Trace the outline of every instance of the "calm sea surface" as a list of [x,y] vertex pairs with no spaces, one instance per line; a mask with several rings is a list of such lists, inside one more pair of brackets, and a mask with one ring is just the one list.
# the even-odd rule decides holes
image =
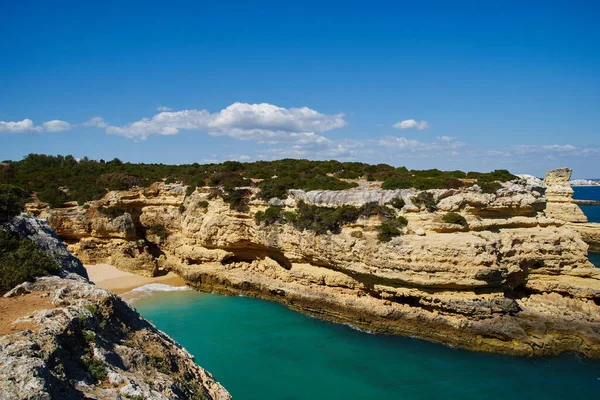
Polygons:
[[[575,187],[574,190],[575,191],[574,196],[575,199],[593,200],[600,201],[600,186],[591,186],[589,187]],[[600,206],[580,206],[588,218],[589,222],[596,222],[600,223]]]
[[[133,305],[146,317],[184,346],[195,356],[198,363],[209,370],[231,392],[235,399],[325,399],[329,400],[388,399],[589,399],[600,397],[600,361],[593,361],[570,354],[558,357],[530,359],[469,352],[415,339],[368,334],[343,326],[311,318],[289,310],[276,303],[243,297],[232,297],[188,291],[181,292],[157,292],[136,301]],[[576,188],[576,198],[600,199],[600,188]],[[600,255],[592,254],[591,258],[600,267]],[[590,216],[589,209],[598,207],[586,207],[585,212]]]

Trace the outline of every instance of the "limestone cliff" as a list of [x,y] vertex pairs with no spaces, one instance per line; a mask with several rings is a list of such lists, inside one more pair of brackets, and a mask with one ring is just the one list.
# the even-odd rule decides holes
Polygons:
[[[300,201],[321,206],[362,205],[371,202],[382,204],[401,197],[406,205],[394,212],[409,220],[404,234],[384,244],[377,240],[378,216],[362,217],[355,223],[344,226],[339,234],[319,234],[284,223],[257,224],[252,215],[268,206],[252,192],[248,212],[234,212],[209,188],[199,188],[188,196],[182,185],[157,183],[146,189],[115,192],[85,208],[46,209],[41,213],[70,244],[70,249],[85,262],[109,262],[119,267],[151,274],[160,268],[176,271],[192,285],[202,290],[251,295],[276,300],[294,309],[326,319],[350,324],[371,331],[414,336],[470,349],[520,355],[556,354],[565,351],[574,351],[600,358],[600,274],[587,259],[588,246],[567,221],[581,221],[577,206],[568,202],[569,195],[562,187],[563,172],[556,172],[557,179],[546,179],[548,186],[530,175],[506,184],[494,194],[484,193],[477,187],[428,191],[437,204],[435,212],[414,201],[417,190],[388,191],[364,186],[342,191],[291,191],[287,201],[270,201],[293,213]],[[131,218],[137,237],[130,238],[126,226],[105,220],[97,210],[107,206],[117,206],[126,211],[124,219]],[[442,216],[448,212],[460,212],[466,220],[467,226],[444,222]],[[94,229],[101,222],[112,229]]]
[[8,227],[31,239],[62,266],[60,276],[45,277],[21,284],[0,298],[0,398],[5,399],[78,399],[82,398],[111,399],[143,398],[148,399],[230,399],[229,394],[208,372],[196,365],[192,356],[178,344],[145,320],[117,296],[92,284],[78,272],[83,268],[79,260],[72,256],[43,221],[17,216]]

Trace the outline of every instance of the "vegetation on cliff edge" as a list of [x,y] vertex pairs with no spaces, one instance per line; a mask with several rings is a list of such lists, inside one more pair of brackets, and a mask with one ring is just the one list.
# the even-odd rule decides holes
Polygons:
[[0,184],[10,184],[19,186],[30,192],[35,192],[40,200],[50,203],[55,208],[67,201],[76,201],[80,204],[101,198],[108,190],[124,190],[136,187],[146,187],[153,183],[164,179],[168,182],[182,182],[188,186],[188,195],[198,186],[210,186],[223,188],[225,195],[230,194],[233,189],[253,186],[261,189],[259,196],[266,200],[276,197],[282,199],[286,197],[289,189],[320,190],[340,190],[356,187],[358,183],[345,180],[362,178],[371,181],[382,181],[384,189],[416,188],[421,190],[437,188],[455,188],[472,184],[476,181],[484,191],[493,191],[499,188],[499,183],[517,178],[505,170],[497,170],[489,173],[430,170],[409,170],[404,167],[395,167],[384,164],[371,165],[357,162],[319,161],[288,159],[242,163],[235,161],[228,161],[218,164],[197,164],[179,165],[126,163],[116,158],[110,161],[100,160],[76,159],[72,156],[53,156],[37,154],[30,154],[20,161],[9,162],[0,175]]
[[35,243],[12,232],[0,228],[0,293],[4,292],[25,281],[31,280],[32,278],[57,273],[59,268],[55,261],[38,249]]

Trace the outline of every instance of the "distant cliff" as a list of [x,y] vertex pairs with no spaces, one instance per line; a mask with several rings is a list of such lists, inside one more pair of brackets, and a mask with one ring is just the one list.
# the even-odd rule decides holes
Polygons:
[[84,263],[107,262],[124,269],[152,276],[160,268],[173,270],[201,290],[250,295],[279,301],[291,308],[328,320],[347,323],[370,331],[413,336],[475,350],[531,356],[573,351],[600,358],[600,274],[587,259],[588,247],[578,230],[582,225],[597,233],[597,224],[585,224],[586,218],[571,198],[570,169],[551,171],[544,182],[528,175],[502,184],[487,194],[477,186],[419,191],[412,189],[384,190],[372,182],[360,182],[356,188],[333,191],[291,190],[286,200],[261,200],[257,187],[239,190],[235,199],[209,187],[188,191],[184,185],[159,182],[144,189],[111,192],[101,200],[77,206],[54,209],[29,208],[47,220]]
[[30,218],[16,217],[6,227],[34,241],[38,247],[61,265],[59,276],[38,277],[35,281],[21,284],[0,298],[2,309],[2,326],[0,334],[0,398],[5,399],[73,399],[88,398],[121,399],[129,398],[160,399],[230,399],[229,394],[209,373],[195,364],[192,356],[178,344],[140,316],[117,296],[90,283],[81,264],[54,235],[46,222]]

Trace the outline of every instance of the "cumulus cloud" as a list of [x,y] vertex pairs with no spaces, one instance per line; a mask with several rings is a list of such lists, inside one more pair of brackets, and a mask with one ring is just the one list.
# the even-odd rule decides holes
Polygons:
[[182,130],[196,130],[205,131],[214,136],[228,136],[243,140],[252,140],[264,143],[274,143],[294,141],[324,141],[328,139],[314,133],[328,131],[346,126],[343,114],[326,115],[307,107],[297,108],[285,108],[266,103],[252,104],[237,102],[218,112],[212,113],[206,110],[195,110],[165,111],[124,126],[108,126],[105,132],[132,138],[146,139],[150,135],[176,135]]
[[414,129],[421,130],[429,128],[430,126],[429,122],[425,120],[417,121],[414,119],[407,119],[409,120],[404,120],[397,123],[392,126],[396,129]]
[[60,120],[52,120],[43,123],[43,127],[45,131],[52,132],[59,132],[63,131],[68,130],[72,127],[71,126],[68,122]]
[[103,118],[96,116],[91,118],[82,125],[90,127],[106,128],[108,125],[104,120]]
[[49,132],[58,132],[71,129],[71,126],[68,122],[59,120],[53,120],[45,122],[41,125],[35,125],[31,119],[24,119],[20,121],[0,121],[0,132],[7,133],[38,133],[46,131]]
[[6,122],[4,121],[0,121],[0,132],[11,133],[27,133],[40,132],[44,128],[39,126],[34,126],[33,121],[29,119],[25,119],[21,121],[10,121]]
[[158,111],[164,112],[167,111],[172,111],[172,108],[164,106],[159,106],[155,109]]

